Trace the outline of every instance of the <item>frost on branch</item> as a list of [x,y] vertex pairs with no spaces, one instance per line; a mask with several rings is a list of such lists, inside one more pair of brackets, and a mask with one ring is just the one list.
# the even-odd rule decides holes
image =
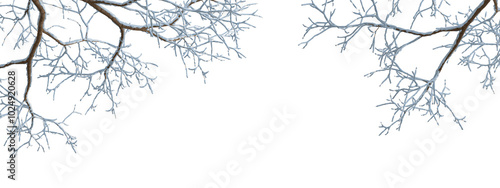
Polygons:
[[[120,102],[118,96],[123,89],[136,85],[152,91],[151,86],[157,78],[149,73],[158,65],[143,60],[141,49],[133,48],[135,43],[133,36],[140,34],[155,41],[150,47],[170,49],[185,65],[186,76],[191,72],[202,75],[205,80],[208,71],[202,68],[202,63],[215,60],[228,60],[230,55],[242,58],[238,42],[240,32],[253,27],[248,21],[257,14],[252,9],[253,5],[242,0],[179,0],[175,1],[165,0],[62,0],[58,1],[42,0],[16,0],[0,2],[0,27],[4,46],[23,55],[1,56],[0,69],[5,70],[15,67],[26,71],[18,76],[20,80],[25,80],[26,85],[18,86],[20,93],[16,97],[17,116],[15,125],[17,126],[16,134],[21,144],[19,148],[33,145],[42,150],[49,146],[50,135],[62,135],[71,147],[76,147],[76,138],[65,131],[66,121],[72,114],[84,114],[99,107],[113,113]],[[74,109],[58,118],[45,117],[44,112],[51,110],[49,106],[34,106],[32,99],[39,91],[34,89],[33,83],[44,83],[46,92],[56,98],[56,93],[66,86],[82,93],[77,93],[80,97],[78,104],[70,104]],[[3,81],[0,87],[1,118],[7,116],[6,103],[8,95]],[[76,109],[82,106],[86,109],[80,112]]]
[[[458,117],[446,102],[446,96],[450,94],[445,80],[440,79],[440,75],[446,68],[446,64],[450,62],[465,66],[469,68],[475,68],[485,71],[485,77],[481,83],[485,89],[493,90],[494,74],[500,64],[500,20],[497,14],[499,10],[497,0],[454,1],[440,0],[423,0],[413,1],[391,0],[361,0],[339,1],[332,0],[320,1],[313,1],[305,5],[316,12],[315,17],[309,19],[304,37],[308,37],[302,44],[305,48],[312,40],[330,30],[340,31],[344,34],[337,37],[342,40],[338,45],[342,51],[348,50],[352,39],[364,31],[367,31],[372,39],[370,49],[379,59],[379,69],[369,73],[365,76],[369,77],[375,74],[385,74],[382,84],[389,83],[392,88],[387,102],[378,106],[388,106],[394,111],[391,122],[380,125],[382,130],[380,134],[388,134],[391,128],[400,129],[406,116],[415,111],[420,113],[431,121],[438,123],[438,119],[448,112],[461,129],[465,117]],[[445,40],[434,50],[445,50],[443,54],[434,61],[425,63],[430,64],[434,67],[430,75],[417,70],[421,65],[414,69],[405,68],[405,63],[399,55],[404,52],[409,53],[419,53],[408,49],[422,40],[433,37],[437,40],[452,36],[451,42]]]

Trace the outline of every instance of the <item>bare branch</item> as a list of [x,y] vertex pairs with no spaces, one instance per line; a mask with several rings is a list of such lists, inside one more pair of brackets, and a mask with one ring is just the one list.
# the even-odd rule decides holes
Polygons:
[[[396,19],[405,12],[399,0],[389,0],[389,7],[381,13],[380,8],[387,2],[372,0],[360,0],[359,2],[349,1],[354,10],[352,20],[343,25],[337,24],[340,18],[336,18],[336,0],[327,0],[320,4],[313,2],[304,5],[310,7],[321,15],[321,19],[310,19],[310,23],[306,28],[305,37],[313,33],[302,45],[306,47],[313,39],[331,29],[343,31],[347,34],[340,37],[343,41],[337,44],[342,46],[341,51],[348,50],[348,45],[355,36],[360,35],[361,31],[365,31],[373,39],[370,47],[379,58],[381,68],[366,75],[367,77],[384,72],[388,75],[383,79],[382,84],[387,82],[395,85],[388,100],[379,106],[390,106],[394,113],[390,123],[381,125],[381,134],[387,134],[392,127],[396,124],[396,130],[400,130],[403,120],[412,111],[418,111],[438,123],[438,119],[443,116],[442,111],[446,110],[453,117],[455,122],[463,129],[462,124],[464,117],[458,117],[446,102],[445,97],[450,94],[446,82],[438,88],[438,79],[446,63],[450,61],[458,52],[462,57],[459,64],[467,66],[475,65],[487,68],[486,78],[483,82],[483,87],[492,89],[493,74],[500,64],[500,54],[498,50],[500,46],[500,34],[497,30],[500,26],[496,18],[498,10],[497,0],[493,0],[494,13],[490,13],[486,8],[491,0],[480,0],[475,7],[464,12],[444,12],[453,5],[444,0],[439,1],[429,0],[420,0],[417,9],[409,26],[400,26],[404,23]],[[398,59],[398,55],[407,47],[424,38],[451,35],[457,35],[452,43],[440,46],[437,48],[446,48],[447,52],[441,60],[436,62],[437,66],[432,77],[425,78],[415,70],[411,71],[404,70],[401,65],[405,63]],[[436,20],[443,25],[429,31],[419,31],[418,28],[426,24],[417,21],[423,18]],[[488,42],[492,36],[498,41]],[[478,62],[479,58],[487,63]],[[350,18],[344,14],[343,18]],[[414,8],[414,4],[408,6]],[[414,2],[403,2],[409,4]]]
[[[65,130],[67,118],[75,114],[81,114],[96,110],[98,105],[113,114],[120,103],[120,90],[136,85],[151,90],[156,78],[149,73],[158,65],[144,61],[141,52],[133,49],[135,41],[127,38],[131,32],[143,33],[157,41],[150,46],[170,48],[184,63],[187,77],[189,71],[201,73],[205,80],[208,72],[202,68],[202,63],[217,60],[229,60],[231,56],[244,57],[238,45],[239,33],[253,27],[249,22],[251,18],[257,16],[255,11],[249,11],[254,4],[250,4],[243,0],[187,0],[181,1],[159,0],[128,0],[124,1],[88,0],[48,1],[38,0],[30,0],[26,3],[19,1],[0,2],[0,32],[5,32],[4,44],[11,46],[16,50],[29,47],[29,53],[0,65],[0,69],[21,65],[26,66],[26,88],[22,96],[15,96],[17,113],[16,121],[18,138],[23,138],[24,142],[19,148],[35,145],[43,152],[49,145],[49,135],[61,135],[72,148],[76,147],[76,139]],[[45,93],[52,95],[53,100],[56,100],[56,93],[61,88],[83,88],[79,100],[71,112],[63,113],[65,117],[49,118],[44,113],[44,106],[32,106],[33,95],[44,95],[33,85],[45,80]],[[0,118],[7,115],[5,99],[9,97],[7,89],[0,84]],[[119,40],[100,37],[94,33],[108,33],[116,35]],[[105,29],[95,25],[101,21],[112,23]],[[117,27],[119,32],[107,29]],[[187,65],[191,60],[193,65]],[[74,83],[84,84],[79,86]]]

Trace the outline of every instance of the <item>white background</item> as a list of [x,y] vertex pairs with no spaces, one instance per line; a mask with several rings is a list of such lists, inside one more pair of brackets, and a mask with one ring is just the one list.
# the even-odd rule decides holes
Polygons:
[[[415,165],[412,173],[402,175],[403,182],[398,182],[395,187],[500,187],[499,123],[500,99],[498,95],[478,96],[475,88],[479,87],[479,73],[471,73],[452,62],[447,67],[448,82],[453,94],[449,99],[449,104],[458,107],[469,104],[467,121],[462,131],[455,124],[444,122],[439,126],[416,113],[406,120],[401,131],[392,130],[387,136],[378,136],[380,123],[391,116],[391,110],[374,107],[390,96],[386,87],[379,87],[381,77],[367,78],[362,76],[377,68],[378,62],[375,56],[363,48],[347,58],[335,44],[335,36],[331,33],[318,38],[303,50],[300,45],[307,17],[312,14],[309,8],[301,6],[305,1],[258,1],[259,17],[251,21],[257,27],[241,34],[240,46],[247,58],[205,64],[205,69],[210,71],[206,85],[198,74],[185,78],[183,64],[169,52],[155,48],[146,50],[144,54],[159,64],[163,82],[156,84],[155,93],[136,100],[137,106],[120,106],[130,110],[130,115],[117,120],[110,114],[96,112],[83,116],[76,116],[70,120],[72,133],[82,141],[88,140],[82,133],[99,130],[101,121],[111,120],[115,129],[104,134],[102,143],[93,144],[86,155],[81,154],[78,164],[67,164],[68,156],[74,155],[66,146],[57,144],[45,152],[36,152],[36,148],[24,149],[18,157],[18,180],[14,182],[6,179],[4,174],[0,180],[0,187],[150,187],[201,188],[214,181],[208,173],[224,170],[227,163],[233,159],[241,162],[241,173],[230,177],[229,187],[239,188],[312,187],[391,187],[384,174],[390,173],[401,176],[397,169],[414,154],[424,152],[414,143],[431,138],[434,131],[444,131],[444,141],[436,144],[436,148],[421,160],[422,164]],[[280,111],[284,108],[295,117],[283,132],[275,134],[274,140],[258,151],[255,160],[246,163],[247,156],[238,152],[238,146],[259,133],[275,116],[273,109]],[[55,164],[67,165],[71,171],[59,176],[53,168]],[[6,151],[2,148],[0,155],[6,157]],[[6,139],[3,133],[0,139]]]

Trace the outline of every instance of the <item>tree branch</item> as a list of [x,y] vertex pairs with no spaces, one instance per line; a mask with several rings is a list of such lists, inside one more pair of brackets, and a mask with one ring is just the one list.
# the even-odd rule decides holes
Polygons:
[[[24,101],[27,104],[29,111],[33,118],[35,117],[30,103],[29,104],[28,95],[29,91],[31,87],[32,81],[32,75],[33,59],[36,53],[38,46],[39,46],[42,39],[43,33],[44,24],[46,17],[46,13],[42,5],[39,0],[32,0],[32,1],[38,10],[39,12],[39,17],[38,22],[37,33],[35,41],[32,46],[29,54],[27,60],[26,58],[27,82],[26,90],[24,94]],[[33,125],[34,119],[32,119],[31,123],[33,127]]]

